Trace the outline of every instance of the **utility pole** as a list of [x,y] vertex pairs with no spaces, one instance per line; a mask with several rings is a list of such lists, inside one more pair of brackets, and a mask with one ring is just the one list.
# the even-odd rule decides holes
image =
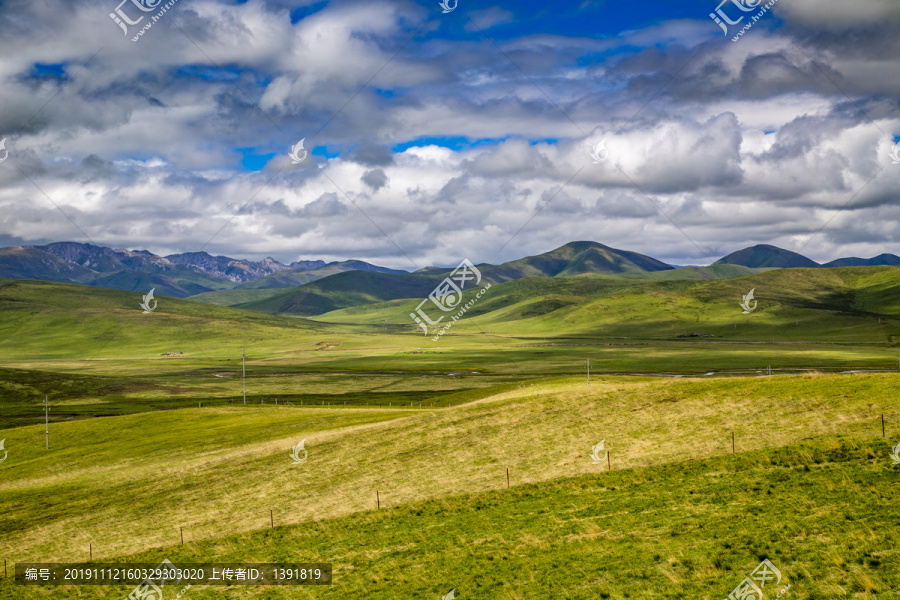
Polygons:
[[46,449],[49,449],[49,403],[48,398],[45,394],[45,417],[46,439]]
[[245,354],[244,345],[242,345],[242,370],[243,392],[243,402],[246,406],[246,391],[245,368]]

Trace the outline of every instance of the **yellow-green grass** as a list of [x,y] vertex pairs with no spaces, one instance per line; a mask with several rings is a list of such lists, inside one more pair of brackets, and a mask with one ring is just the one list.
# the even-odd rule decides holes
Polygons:
[[[385,507],[505,487],[507,467],[515,484],[533,483],[602,472],[607,465],[594,465],[588,455],[593,445],[605,438],[613,469],[634,469],[731,453],[731,431],[739,453],[843,436],[864,440],[881,438],[880,414],[884,413],[890,434],[900,434],[900,416],[895,399],[897,375],[810,375],[758,378],[658,380],[623,378],[594,378],[589,389],[582,379],[563,378],[530,384],[453,408],[429,410],[302,409],[266,406],[177,410],[53,425],[51,451],[43,450],[43,428],[34,426],[5,431],[10,458],[0,467],[0,514],[4,515],[1,545],[12,560],[72,560],[92,542],[99,558],[117,556],[169,543],[182,525],[191,540],[209,539],[265,527],[271,508],[280,524],[294,524],[371,509],[377,490]],[[294,466],[287,452],[304,438],[310,459]]]
[[[219,562],[332,563],[335,572],[331,587],[192,586],[182,598],[336,599],[363,598],[374,600],[421,598],[439,600],[453,587],[457,598],[587,600],[645,598],[690,598],[720,600],[735,588],[766,558],[780,571],[781,581],[764,586],[767,596],[810,600],[830,598],[900,599],[900,548],[896,536],[900,505],[897,500],[898,470],[888,463],[888,442],[842,436],[833,439],[637,469],[627,469],[476,493],[451,495],[441,498],[308,523],[223,536],[213,540],[175,542],[131,556],[103,556],[95,562],[140,562],[156,564],[166,558],[178,565]],[[134,585],[25,587],[0,579],[0,598],[5,600],[64,598],[123,598]],[[174,596],[184,587],[168,585],[165,594]]]

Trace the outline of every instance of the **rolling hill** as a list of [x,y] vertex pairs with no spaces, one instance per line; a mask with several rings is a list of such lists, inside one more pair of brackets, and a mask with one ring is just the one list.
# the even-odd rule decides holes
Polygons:
[[[439,598],[455,587],[462,598],[723,598],[766,557],[772,560],[797,598],[841,597],[845,588],[894,599],[900,576],[894,533],[900,507],[895,501],[896,472],[890,465],[890,441],[882,438],[878,416],[885,414],[892,437],[898,429],[893,374],[666,380],[600,377],[588,387],[581,378],[556,378],[496,391],[474,403],[438,410],[250,406],[195,408],[53,424],[53,436],[66,442],[44,449],[41,425],[4,431],[10,455],[1,468],[0,501],[9,563],[89,560],[111,563],[295,562],[332,562],[336,581],[307,593],[316,598]],[[298,596],[290,586],[194,586],[185,597],[284,599]],[[84,597],[84,588],[22,586],[0,578],[0,599]],[[90,597],[123,597],[133,586],[91,587]],[[308,461],[293,465],[288,452],[301,438],[307,441]],[[591,459],[591,448],[603,438],[610,462]],[[532,576],[557,571],[554,577]]]
[[881,255],[868,259],[854,257],[838,259],[824,264],[823,266],[829,267],[864,266],[875,266],[888,265],[895,266],[900,265],[900,257],[892,254],[881,254]]
[[271,314],[280,314],[304,316],[316,315],[342,308],[403,298],[426,297],[442,279],[433,275],[417,273],[413,274],[391,274],[369,271],[349,271],[330,276],[259,300],[233,305],[235,308]]
[[192,296],[191,300],[226,306],[241,306],[263,301],[281,294],[285,288],[291,288],[322,279],[338,273],[353,271],[358,271],[397,274],[406,274],[406,271],[391,269],[370,264],[363,261],[352,260],[332,263],[314,269],[286,270],[271,274],[261,278],[236,285],[235,289],[200,293]]
[[317,336],[322,326],[307,320],[284,318],[194,302],[156,294],[157,308],[147,315],[141,310],[142,293],[54,282],[2,279],[0,283],[0,339],[5,345],[5,351],[0,354],[8,359],[27,355],[49,357],[152,356],[171,351],[180,351],[207,356],[224,353],[231,355],[238,353],[243,340],[266,337],[273,346],[294,347],[300,340]]
[[763,244],[743,249],[728,255],[713,264],[725,264],[740,265],[752,268],[811,268],[820,267],[821,265],[800,254],[773,246]]
[[[517,336],[593,336],[661,339],[696,332],[708,333],[724,339],[767,339],[777,330],[778,339],[861,339],[888,341],[900,332],[900,266],[799,269],[774,269],[741,278],[658,281],[611,278],[527,278],[494,285],[453,327],[453,332],[468,333],[490,330],[497,334]],[[409,315],[422,300],[415,298],[346,308],[315,317],[324,323],[389,323],[417,330]],[[740,301],[753,288],[758,306],[749,316],[741,313]]]
[[[261,299],[231,305],[240,308],[274,314],[290,314],[310,316],[337,309],[403,298],[425,298],[453,269],[431,267],[414,273],[379,276],[359,271],[327,277],[285,292]],[[486,282],[499,283],[529,277],[561,278],[597,275],[628,274],[636,275],[673,270],[670,266],[644,255],[615,249],[593,242],[572,242],[547,253],[498,265],[481,264],[477,266]],[[204,300],[212,295],[197,299]]]
[[615,249],[593,241],[572,242],[546,253],[497,265],[478,265],[484,277],[491,282],[500,282],[529,277],[570,277],[588,274],[605,274],[644,273],[669,270],[673,270],[673,267],[655,259],[638,253]]
[[315,281],[339,273],[350,271],[359,271],[398,274],[405,274],[407,271],[382,267],[358,260],[347,260],[349,261],[333,262],[313,269],[287,270],[282,271],[236,285],[234,290],[276,289],[294,287]]

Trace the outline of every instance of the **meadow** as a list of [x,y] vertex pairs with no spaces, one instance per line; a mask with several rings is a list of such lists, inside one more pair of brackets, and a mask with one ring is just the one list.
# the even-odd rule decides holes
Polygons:
[[[900,412],[894,399],[896,376],[855,374],[673,380],[609,377],[586,381],[563,378],[536,381],[448,409],[343,409],[260,406],[159,411],[121,417],[90,419],[53,424],[51,451],[43,449],[43,427],[27,426],[5,431],[10,458],[0,488],[4,547],[11,561],[84,561],[89,544],[95,560],[176,560],[198,562],[241,555],[248,561],[304,560],[335,563],[341,586],[303,590],[308,597],[357,597],[365,588],[377,598],[418,597],[430,576],[430,561],[411,550],[421,543],[436,553],[441,543],[460,547],[433,561],[460,580],[465,572],[473,597],[594,597],[600,593],[670,597],[666,580],[683,590],[723,589],[751,559],[754,546],[781,560],[808,553],[796,570],[809,590],[826,592],[844,564],[861,552],[879,562],[878,567],[853,565],[857,588],[895,590],[898,561],[893,515],[897,481],[880,423],[883,414],[889,434],[900,435]],[[211,588],[197,597],[294,597],[294,589],[241,591]],[[610,465],[593,463],[588,454],[602,438],[610,452]],[[288,451],[304,438],[310,460],[294,466]],[[594,563],[614,548],[619,556],[601,577]],[[806,515],[789,536],[782,521],[790,513]],[[817,470],[817,486],[804,489],[803,465]],[[812,523],[840,539],[820,547],[823,533],[805,531]],[[361,523],[392,534],[369,538],[357,528]],[[43,597],[39,588],[16,588],[14,597]],[[519,528],[537,509],[542,527]],[[521,569],[554,576],[521,581]],[[644,555],[652,545],[661,558],[653,568]],[[500,571],[478,574],[475,565],[495,563]],[[316,543],[285,541],[319,532]],[[733,552],[709,553],[714,544],[731,544]],[[649,589],[643,581],[649,568],[659,580]],[[833,552],[832,567],[816,560]],[[590,545],[610,546],[596,557]],[[271,512],[278,529],[266,533]],[[542,510],[532,496],[548,498]],[[177,544],[183,526],[188,545]],[[373,513],[377,490],[382,511]],[[773,553],[786,535],[792,542]],[[839,488],[845,501],[829,496]],[[836,535],[849,527],[854,536]]]
[[[730,294],[709,288],[698,321],[670,319],[672,302],[693,306],[704,286],[748,287],[743,280],[610,282],[588,279],[508,282],[436,344],[402,320],[405,301],[373,304],[306,319],[161,297],[159,310],[146,315],[131,305],[137,294],[43,282],[0,283],[0,433],[9,456],[0,466],[0,555],[10,564],[32,561],[159,562],[328,562],[334,565],[334,584],[314,587],[192,587],[184,598],[440,598],[454,587],[458,598],[723,598],[766,557],[779,567],[794,598],[900,597],[900,557],[896,540],[898,471],[888,455],[900,439],[892,268],[821,273],[808,290],[795,272],[775,271],[750,275],[784,291],[747,316],[734,309]],[[0,598],[122,598],[130,591],[122,587],[24,587],[0,578]],[[532,311],[538,286],[544,302],[577,300],[548,312]],[[293,464],[289,451],[303,439],[309,455],[303,464]],[[50,449],[45,449],[44,395],[50,398]],[[609,462],[594,463],[589,454],[603,439]],[[240,346],[246,346],[246,406]],[[699,330],[716,338],[679,337]]]

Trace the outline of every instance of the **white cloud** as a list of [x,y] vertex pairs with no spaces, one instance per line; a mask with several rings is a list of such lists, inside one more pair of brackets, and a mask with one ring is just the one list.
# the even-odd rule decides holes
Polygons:
[[[543,251],[580,238],[649,254],[675,264],[695,264],[756,242],[798,248],[884,166],[862,194],[807,247],[818,261],[854,253],[900,252],[897,200],[900,166],[889,164],[890,137],[900,131],[895,95],[900,83],[895,47],[858,44],[858,32],[840,34],[845,25],[874,28],[896,21],[897,4],[872,0],[851,11],[844,2],[782,1],[779,15],[803,33],[755,28],[737,44],[713,42],[709,22],[679,19],[597,40],[551,32],[499,42],[529,77],[482,38],[442,39],[436,15],[409,4],[334,3],[292,25],[289,10],[274,3],[227,4],[202,0],[177,5],[136,44],[121,36],[104,3],[46,1],[0,5],[0,32],[10,49],[0,60],[0,132],[9,139],[10,160],[0,167],[0,234],[32,242],[79,239],[81,234],[15,167],[20,167],[97,243],[167,252],[206,250],[231,256],[341,259],[356,258],[400,268],[414,268],[382,231],[419,264],[449,264],[459,257],[496,262]],[[306,135],[308,148],[325,148],[331,159],[312,154],[302,165],[291,165],[286,150]],[[34,63],[65,65],[66,80],[31,76]],[[452,151],[427,139],[506,140]],[[511,11],[493,7],[478,15],[484,27],[510,22]],[[605,136],[610,159],[594,166],[588,150]],[[241,165],[241,155],[269,158],[262,171],[248,172]],[[390,156],[389,148],[423,138],[426,142]],[[427,31],[405,45],[420,25]]]

